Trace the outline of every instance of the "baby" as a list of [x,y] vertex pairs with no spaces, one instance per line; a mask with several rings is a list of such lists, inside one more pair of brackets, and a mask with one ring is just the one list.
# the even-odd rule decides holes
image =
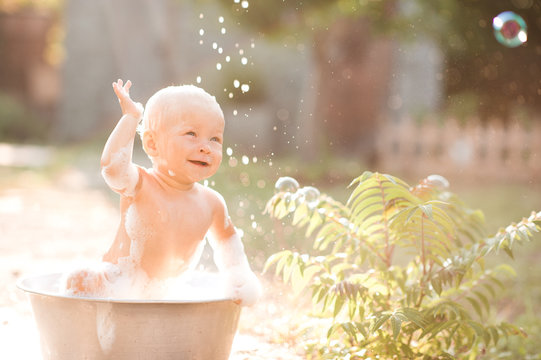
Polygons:
[[[82,296],[127,297],[148,298],[162,295],[164,281],[181,275],[195,266],[199,259],[207,235],[214,252],[214,260],[225,281],[225,295],[244,305],[254,304],[261,292],[259,281],[250,269],[239,234],[232,223],[223,196],[198,182],[215,174],[221,162],[224,127],[224,115],[216,99],[201,89],[192,85],[166,87],[154,94],[148,101],[143,116],[143,106],[130,99],[129,91],[132,82],[119,80],[112,84],[123,114],[105,145],[101,160],[102,175],[109,187],[120,195],[121,220],[114,242],[103,258],[100,266],[72,272],[65,277],[64,285],[67,293]],[[143,148],[153,164],[151,169],[142,168],[131,161],[136,131],[140,132]]]

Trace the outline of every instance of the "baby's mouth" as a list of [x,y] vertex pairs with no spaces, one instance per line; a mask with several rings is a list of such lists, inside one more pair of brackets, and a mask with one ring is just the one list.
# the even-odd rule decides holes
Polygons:
[[189,162],[193,164],[198,166],[202,166],[204,167],[209,166],[209,163],[204,161],[196,160],[189,160]]

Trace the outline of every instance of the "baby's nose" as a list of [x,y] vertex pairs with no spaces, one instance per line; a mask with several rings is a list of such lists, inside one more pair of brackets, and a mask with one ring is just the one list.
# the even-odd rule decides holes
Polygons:
[[210,146],[205,142],[200,145],[200,152],[205,153],[209,153],[210,151]]

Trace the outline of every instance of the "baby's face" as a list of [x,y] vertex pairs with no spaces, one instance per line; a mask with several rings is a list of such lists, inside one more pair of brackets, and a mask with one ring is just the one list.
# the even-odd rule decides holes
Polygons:
[[222,159],[222,148],[224,128],[225,123],[222,115],[213,110],[203,109],[196,110],[178,116],[163,124],[159,137],[163,140],[158,143],[160,154],[157,168],[161,173],[180,183],[191,183],[200,181],[213,175],[218,169]]

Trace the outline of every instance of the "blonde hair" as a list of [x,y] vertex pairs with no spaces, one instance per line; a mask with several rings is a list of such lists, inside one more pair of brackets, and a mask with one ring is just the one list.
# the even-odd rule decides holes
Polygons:
[[146,104],[142,121],[139,125],[137,130],[142,138],[144,133],[150,130],[155,131],[161,127],[164,122],[172,116],[178,116],[182,117],[186,114],[201,109],[205,109],[215,111],[223,118],[223,112],[215,97],[210,95],[203,89],[193,85],[182,85],[178,86],[169,86],[158,91],[150,97]]

